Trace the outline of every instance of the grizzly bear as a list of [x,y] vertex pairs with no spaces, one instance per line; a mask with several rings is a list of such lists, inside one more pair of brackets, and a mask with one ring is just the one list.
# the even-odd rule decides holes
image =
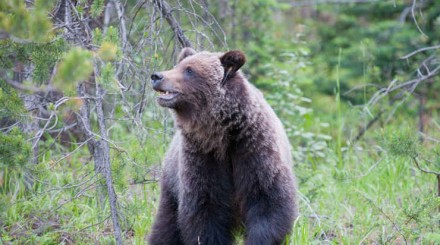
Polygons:
[[157,101],[160,106],[170,108],[174,116],[176,131],[170,147],[164,159],[160,186],[161,192],[158,212],[149,237],[149,244],[154,245],[172,245],[176,244],[195,245],[233,245],[236,234],[244,234],[245,245],[262,245],[281,244],[292,228],[293,223],[297,216],[296,191],[295,179],[292,172],[291,149],[286,134],[280,121],[263,97],[262,93],[250,84],[239,69],[245,62],[245,55],[240,51],[231,51],[224,53],[197,52],[190,48],[184,48],[178,58],[178,64],[171,70],[151,74],[153,89],[158,92]]

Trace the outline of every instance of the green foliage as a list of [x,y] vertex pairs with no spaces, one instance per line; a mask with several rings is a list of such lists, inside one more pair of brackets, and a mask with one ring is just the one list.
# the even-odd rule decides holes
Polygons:
[[104,61],[116,61],[120,59],[122,55],[122,52],[120,46],[121,44],[119,38],[119,33],[117,28],[110,26],[107,30],[106,35],[103,35],[99,29],[94,29],[94,36],[93,40],[95,44],[100,46],[97,53],[98,57]]
[[93,43],[94,43],[98,45],[100,45],[102,43],[103,39],[103,35],[100,29],[99,28],[95,28],[93,31]]
[[11,58],[15,56],[17,61],[21,62],[24,65],[32,64],[34,66],[32,76],[35,82],[40,83],[46,82],[50,77],[52,69],[62,56],[67,49],[66,41],[60,38],[50,42],[44,43],[19,43],[8,40],[0,41],[0,64],[6,68],[12,68],[14,65]]
[[81,80],[85,80],[90,74],[94,70],[93,63],[93,57],[92,53],[86,50],[79,48],[74,47],[66,53],[63,59],[59,65],[57,73],[54,79],[54,82],[57,86],[62,87],[66,86],[71,89],[75,87],[76,83]]
[[96,17],[100,16],[103,11],[105,7],[105,0],[93,0],[90,11],[91,11],[91,15],[92,17]]
[[[279,32],[276,27],[279,23],[274,22],[274,14],[286,6],[279,3],[275,0],[251,0],[249,1],[227,1],[230,11],[226,13],[216,11],[226,11],[223,5],[227,4],[220,1],[212,4],[218,7],[212,10],[216,16],[221,16],[218,20],[225,32],[230,49],[242,49],[247,54],[253,54],[247,56],[247,60],[244,69],[254,80],[266,76],[265,61],[270,60],[275,56],[279,55],[280,51],[286,47],[282,45],[291,42],[290,38],[286,38],[285,33]],[[276,41],[274,36],[277,36]]]
[[326,142],[332,138],[318,131],[319,128],[327,126],[325,124],[321,124],[314,115],[313,111],[309,106],[313,100],[306,97],[295,82],[307,66],[304,55],[300,52],[286,52],[277,57],[272,57],[270,61],[264,66],[267,76],[256,81],[257,85],[269,91],[266,97],[283,123],[292,145],[296,146],[292,153],[294,157],[298,162],[302,162],[309,157],[314,158],[324,157],[327,146]]
[[419,140],[409,129],[390,129],[384,133],[383,140],[385,148],[393,155],[398,156],[403,156],[407,157],[414,158],[418,156]]
[[17,93],[11,86],[7,85],[5,81],[4,80],[0,80],[0,119],[7,118],[19,119],[25,112],[24,105],[23,107],[23,102],[20,98]]
[[116,72],[114,65],[110,62],[106,62],[101,68],[100,74],[97,77],[97,81],[99,81],[104,87],[110,91],[116,91],[118,87],[118,83],[117,79],[115,75],[115,70]]
[[308,21],[315,31],[309,35],[318,35],[318,39],[310,44],[314,45],[311,54],[318,73],[314,76],[314,89],[326,94],[334,94],[335,87],[332,82],[335,78],[339,48],[343,49],[341,62],[341,94],[343,99],[355,104],[365,103],[365,92],[370,96],[376,89],[357,90],[346,93],[355,86],[360,87],[361,85],[374,84],[385,86],[392,80],[396,78],[402,80],[410,79],[419,64],[428,55],[420,54],[410,62],[400,59],[405,55],[419,48],[439,43],[438,34],[431,26],[435,26],[433,19],[440,15],[437,10],[440,5],[437,1],[427,2],[420,11],[424,15],[430,16],[419,23],[424,29],[428,36],[421,33],[415,27],[411,18],[411,14],[406,15],[405,19],[399,20],[403,15],[404,9],[410,7],[404,0],[399,2],[379,1],[374,3],[350,5],[327,5],[318,6],[320,11],[318,18],[322,18],[326,21]]
[[[24,188],[23,175],[23,171],[31,156],[31,145],[29,141],[29,136],[24,133],[16,126],[12,123],[16,122],[19,123],[27,119],[26,112],[21,99],[13,88],[5,83],[6,82],[0,79],[0,162],[0,207],[2,207],[4,199],[1,196],[2,193],[7,193],[11,191],[16,194],[23,193]],[[2,208],[0,208],[0,212],[3,212]]]
[[24,54],[30,58],[28,58],[35,66],[33,74],[33,78],[41,82],[45,81],[50,78],[51,70],[55,65],[57,61],[62,58],[62,56],[67,49],[67,45],[63,39],[57,39],[52,42],[39,45],[34,45],[32,44],[23,46],[24,50]]
[[101,45],[100,49],[98,50],[98,54],[101,59],[105,61],[112,61],[116,59],[117,58],[117,54],[119,50],[117,46],[113,43],[106,41],[104,41]]
[[27,137],[17,128],[15,127],[7,133],[0,133],[0,170],[1,170],[7,167],[17,167],[24,166],[28,161],[31,152],[31,148],[30,144],[26,140]]
[[51,9],[51,1],[46,1],[42,0],[36,1],[32,8],[27,8],[24,1],[7,0],[2,3],[0,10],[0,28],[6,31],[15,37],[29,41],[42,42],[48,41],[52,36],[52,24],[50,20],[47,16],[47,12]]
[[104,36],[101,30],[97,28],[94,30],[93,31],[93,41],[95,44],[100,46],[105,42],[111,43],[115,45],[119,48],[120,44],[119,33],[118,29],[113,26],[109,26],[105,35]]

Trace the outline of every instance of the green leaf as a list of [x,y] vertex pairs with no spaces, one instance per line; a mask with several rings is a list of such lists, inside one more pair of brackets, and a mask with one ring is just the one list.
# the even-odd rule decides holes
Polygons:
[[47,14],[52,5],[51,1],[44,1],[38,0],[32,8],[27,8],[23,1],[6,1],[6,4],[0,8],[0,28],[11,34],[14,37],[30,41],[41,42],[45,42],[52,38],[51,34],[53,29],[51,20]]
[[385,132],[384,137],[384,143],[386,148],[392,155],[399,156],[411,157],[412,158],[418,156],[418,150],[419,146],[417,137],[408,129],[403,129],[399,128],[398,130],[389,130]]
[[93,70],[93,56],[91,52],[80,48],[72,48],[65,56],[61,63],[59,64],[57,73],[54,80],[55,86],[62,87],[68,86],[70,88],[75,85],[77,81],[84,80],[90,75]]
[[0,170],[6,167],[11,167],[22,166],[26,164],[30,156],[31,150],[31,146],[26,140],[23,133],[19,129],[15,127],[7,134],[0,132],[0,142],[2,142],[0,145]]
[[105,61],[112,61],[117,59],[118,47],[113,43],[106,41],[104,41],[101,46],[99,50],[98,49],[98,54],[101,59]]
[[93,0],[93,2],[91,6],[91,14],[94,18],[99,16],[103,12],[105,5],[105,1],[103,0]]

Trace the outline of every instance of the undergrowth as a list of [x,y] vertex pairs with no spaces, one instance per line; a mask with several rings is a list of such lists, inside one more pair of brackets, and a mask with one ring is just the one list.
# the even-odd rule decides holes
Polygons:
[[[319,154],[302,152],[301,160],[296,160],[294,168],[298,179],[300,215],[286,244],[435,244],[439,242],[438,229],[439,214],[437,209],[440,204],[435,187],[435,176],[423,173],[418,170],[409,157],[391,153],[407,151],[412,139],[400,141],[398,135],[375,130],[365,139],[352,146],[346,145],[340,150],[342,156],[338,156],[337,142],[327,140],[328,147],[321,149]],[[47,151],[41,156],[39,165],[26,165],[25,170],[14,168],[3,170],[0,191],[0,232],[2,244],[104,244],[113,243],[112,229],[107,202],[101,207],[97,200],[96,188],[102,179],[94,174],[92,161],[87,149],[83,147],[66,157],[66,149],[61,148],[57,151]],[[140,132],[127,133],[124,127],[112,129],[112,138],[118,138],[118,145],[123,145],[123,149],[113,149],[112,159],[121,220],[126,243],[144,244],[157,209],[159,190],[155,180],[158,175],[158,167],[172,132],[163,133],[161,122],[154,122],[143,139]],[[31,188],[26,186],[27,180],[32,182]],[[351,122],[347,118],[345,127]],[[48,148],[53,142],[46,142]],[[340,158],[343,162],[341,169]]]

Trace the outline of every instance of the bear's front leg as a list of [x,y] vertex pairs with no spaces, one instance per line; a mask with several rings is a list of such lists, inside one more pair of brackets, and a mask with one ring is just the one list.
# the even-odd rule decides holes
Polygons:
[[166,183],[162,183],[160,200],[159,209],[155,219],[155,221],[149,236],[149,244],[152,245],[184,245],[184,244],[181,238],[181,234],[178,227],[177,220],[177,210],[178,204],[176,199],[168,188],[167,189]]
[[213,157],[206,155],[193,155],[189,156],[189,161],[187,160],[180,173],[181,185],[179,197],[178,219],[181,232],[185,245],[229,245],[233,243],[232,227],[233,223],[232,204],[232,182],[230,172],[228,173],[228,167],[223,165]]
[[237,195],[240,199],[240,206],[243,213],[243,218],[245,229],[245,245],[278,245],[283,244],[283,242],[291,230],[294,220],[297,214],[294,191],[295,187],[293,177],[288,167],[284,164],[279,162],[277,158],[261,151],[256,154],[241,158],[239,162],[235,162],[234,169],[234,177]]
[[245,245],[281,245],[290,231],[292,221],[290,215],[285,212],[285,208],[277,205],[271,205],[266,201],[262,201],[267,197],[261,196],[261,198],[252,205],[250,205],[246,214],[245,223],[246,234]]

